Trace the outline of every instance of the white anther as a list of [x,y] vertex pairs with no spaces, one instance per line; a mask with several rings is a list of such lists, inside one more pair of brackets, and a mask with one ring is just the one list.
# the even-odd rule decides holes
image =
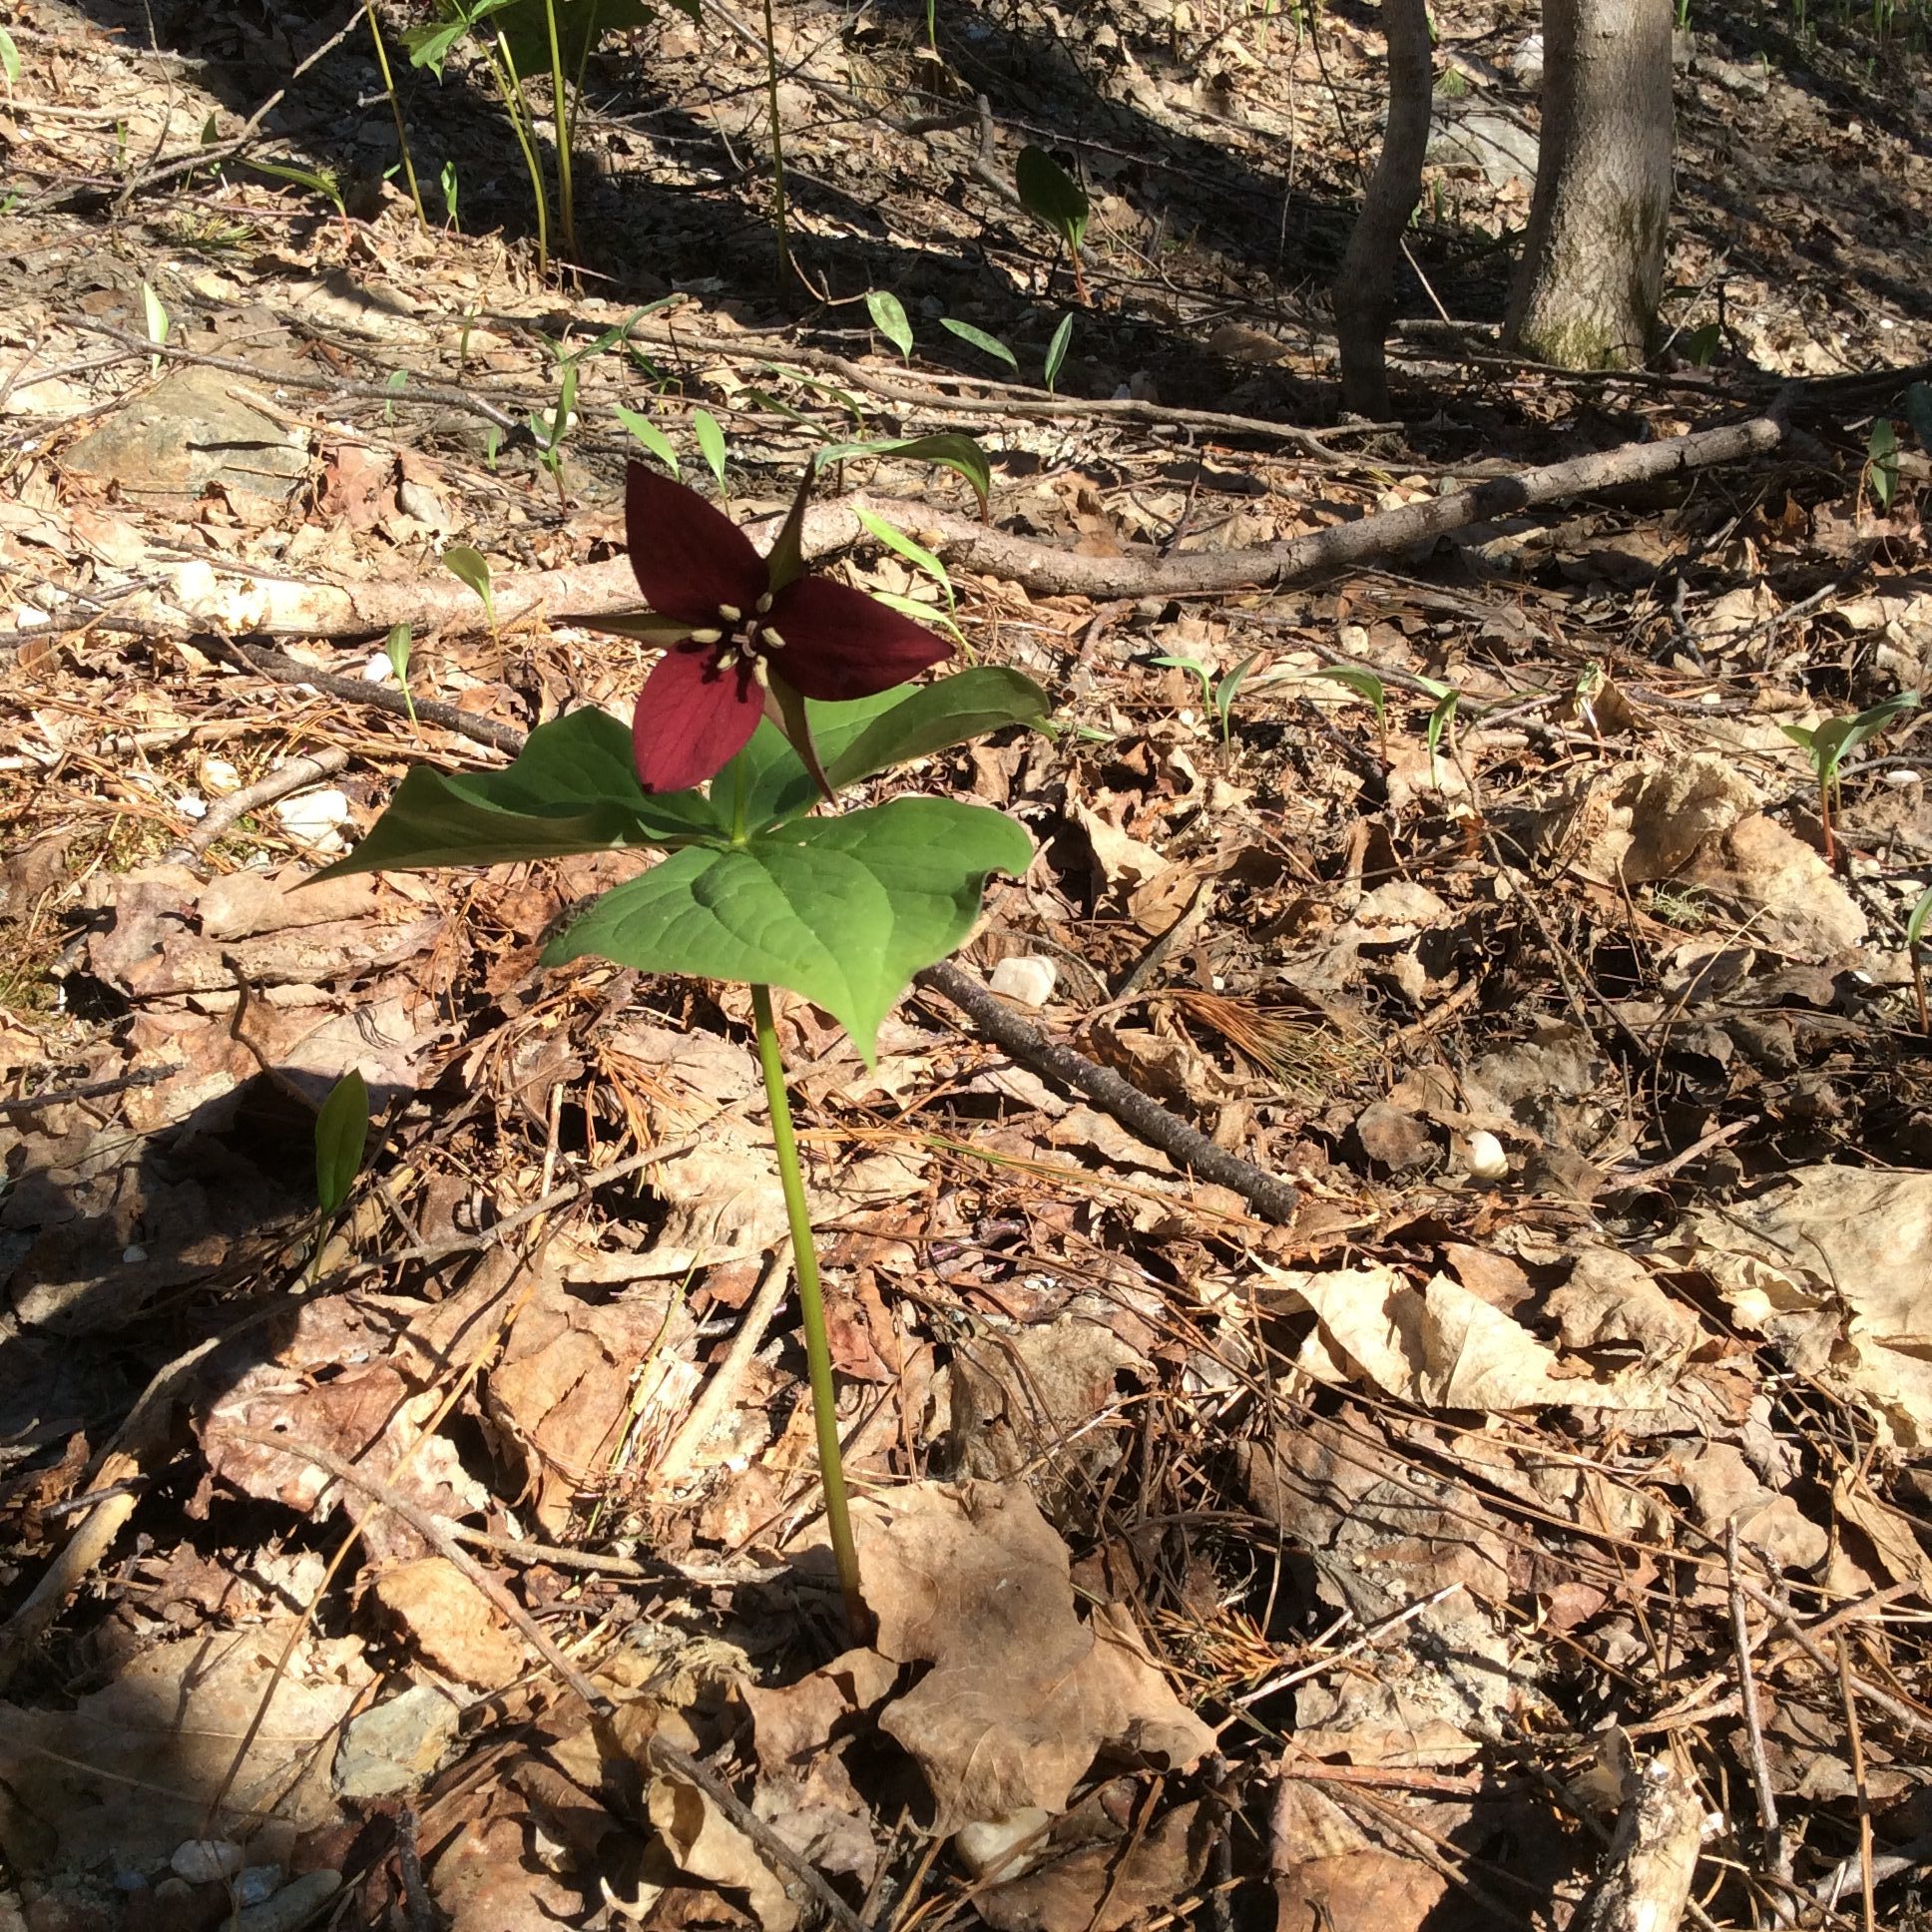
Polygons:
[[764,627],[759,630],[759,641],[765,647],[771,649],[780,649],[784,648],[785,641],[781,636],[771,629]]
[[717,628],[694,630],[690,635],[690,641],[705,646],[715,645],[721,642],[724,635],[723,631]]
[[740,621],[742,614],[738,608],[727,604],[722,604],[718,607],[720,616],[728,624],[734,625]]
[[722,653],[717,661],[717,669],[722,672],[727,672],[735,668],[738,662],[738,653],[733,650],[728,650]]
[[761,688],[768,688],[769,680],[768,666],[762,658],[754,657],[751,661],[752,677]]
[[754,607],[754,614],[761,616],[768,612],[772,605],[773,600],[771,594],[767,592],[759,597]]

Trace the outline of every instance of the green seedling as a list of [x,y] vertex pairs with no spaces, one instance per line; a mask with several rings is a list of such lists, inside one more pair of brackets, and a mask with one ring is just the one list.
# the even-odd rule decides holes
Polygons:
[[849,442],[826,447],[815,453],[814,462],[817,467],[861,455],[893,455],[940,464],[958,473],[974,490],[983,520],[987,514],[991,482],[991,463],[978,443],[964,432],[940,432],[916,438],[891,438]]
[[1869,489],[1881,515],[1889,513],[1897,488],[1899,473],[1898,441],[1890,417],[1881,416],[1873,420],[1869,434],[1863,482]]
[[497,630],[491,573],[487,560],[473,547],[466,545],[450,545],[441,552],[441,561],[448,570],[477,595],[483,604],[493,641]]
[[459,205],[459,185],[457,169],[453,161],[445,160],[440,172],[439,183],[446,210],[447,227],[460,234]]
[[1023,208],[1062,238],[1066,244],[1080,302],[1086,306],[1090,301],[1079,252],[1092,214],[1087,192],[1043,149],[1031,145],[1022,150],[1016,161],[1016,186]]
[[497,467],[497,460],[502,441],[502,428],[495,424],[486,425],[484,436],[484,450],[487,469],[494,475]]
[[1425,726],[1425,740],[1428,752],[1431,781],[1438,790],[1442,790],[1438,759],[1441,743],[1447,733],[1453,755],[1455,745],[1453,726],[1462,694],[1454,688],[1428,678],[1418,678],[1417,682],[1436,700]]
[[[171,318],[160,298],[145,280],[141,284],[145,324],[147,337],[158,349],[166,343],[171,328]],[[158,371],[163,357],[157,352],[151,356],[151,373]]]
[[1159,655],[1147,660],[1153,665],[1184,670],[1193,674],[1201,685],[1204,709],[1210,711],[1217,719],[1220,740],[1225,747],[1231,740],[1231,712],[1236,693],[1261,654],[1253,653],[1218,679],[1208,664],[1191,656],[1175,655]]
[[1044,362],[1044,383],[1050,394],[1057,393],[1057,381],[1065,362],[1073,327],[1073,317],[1070,312],[1060,322],[1049,345]]
[[4,76],[9,93],[17,86],[22,69],[20,57],[16,43],[4,27],[0,27],[0,75]]
[[913,331],[904,306],[897,297],[888,291],[872,290],[866,294],[866,304],[874,326],[899,351],[903,363],[909,364],[914,344]]
[[616,415],[623,426],[650,454],[666,465],[674,477],[681,474],[681,465],[676,449],[664,432],[647,417],[619,405],[616,409]]
[[397,682],[412,728],[421,731],[408,683],[408,674],[412,645],[412,625],[402,621],[390,629],[385,646],[386,656]]
[[1919,897],[1910,916],[1906,931],[1906,944],[1914,982],[1921,1035],[1932,1035],[1932,1018],[1929,1014],[1921,951],[1923,936],[1928,917],[1932,915],[1932,887],[1928,887]]
[[1845,758],[1919,704],[1918,693],[1909,690],[1851,717],[1831,718],[1812,727],[1783,724],[1782,731],[1803,750],[1816,776],[1824,855],[1828,864],[1836,861],[1833,808],[1842,801],[1841,773]]
[[1010,347],[1003,341],[986,331],[951,317],[941,317],[940,325],[966,343],[993,358],[1004,363],[1017,375],[1019,371],[1018,359]]
[[244,165],[257,173],[303,188],[327,201],[342,222],[348,221],[345,201],[338,178],[332,171],[302,167],[294,164],[245,158]]
[[1700,325],[1686,338],[1686,352],[1691,363],[1698,368],[1709,368],[1722,342],[1722,326],[1715,320]]
[[1316,675],[1334,681],[1364,700],[1372,709],[1377,724],[1380,759],[1385,768],[1388,763],[1387,712],[1385,684],[1377,675],[1360,666],[1324,666]]
[[395,417],[394,399],[408,387],[409,371],[400,368],[391,372],[384,384],[386,395],[384,404],[383,419],[385,427],[393,425]]
[[716,480],[722,495],[728,497],[726,482],[726,446],[724,434],[714,415],[700,406],[693,411],[692,426],[700,451]]
[[1903,399],[1905,414],[1922,451],[1932,454],[1932,383],[1917,381],[1908,386]]
[[855,507],[855,514],[862,525],[873,537],[931,579],[942,590],[949,611],[957,608],[954,587],[943,562],[914,539],[882,517],[861,505]]
[[563,450],[566,439],[576,421],[575,403],[579,377],[579,360],[574,355],[564,360],[558,400],[551,411],[531,411],[528,420],[538,451],[539,461],[551,476],[559,498],[560,507],[567,509],[563,472]]
[[329,1092],[317,1114],[314,1130],[318,1218],[309,1267],[311,1285],[319,1270],[326,1235],[349,1199],[363,1162],[370,1119],[370,1103],[366,1085],[360,1071],[352,1068]]

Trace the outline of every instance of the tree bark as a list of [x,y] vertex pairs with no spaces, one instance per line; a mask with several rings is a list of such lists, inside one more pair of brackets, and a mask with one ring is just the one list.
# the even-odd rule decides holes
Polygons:
[[1540,160],[1532,207],[1506,324],[1506,341],[1530,355],[1568,369],[1640,365],[1653,341],[1667,245],[1672,170],[1673,0],[1544,0],[1545,80]]
[[1393,309],[1396,266],[1403,237],[1418,200],[1429,134],[1432,102],[1432,53],[1426,0],[1382,0],[1389,89],[1383,144],[1333,291],[1344,408],[1377,421],[1390,412],[1384,346]]

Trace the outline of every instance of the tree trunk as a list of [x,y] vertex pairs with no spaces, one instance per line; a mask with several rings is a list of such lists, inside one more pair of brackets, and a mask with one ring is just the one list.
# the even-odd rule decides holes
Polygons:
[[1672,180],[1673,0],[1544,0],[1545,78],[1540,159],[1532,207],[1506,324],[1506,341],[1532,356],[1574,370],[1638,365],[1652,343],[1664,270]]
[[1397,258],[1408,224],[1419,198],[1432,109],[1432,52],[1426,0],[1383,0],[1382,12],[1387,48],[1389,92],[1383,144],[1333,291],[1344,408],[1374,420],[1387,416],[1389,407],[1384,346],[1392,311]]

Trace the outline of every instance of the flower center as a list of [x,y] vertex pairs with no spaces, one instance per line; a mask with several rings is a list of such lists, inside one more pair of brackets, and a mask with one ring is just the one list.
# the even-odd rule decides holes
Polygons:
[[737,670],[752,677],[761,687],[768,686],[767,654],[782,649],[786,641],[763,621],[773,602],[769,592],[761,596],[749,615],[732,605],[719,606],[720,626],[697,629],[690,634],[694,643],[716,647],[715,668],[722,673]]

